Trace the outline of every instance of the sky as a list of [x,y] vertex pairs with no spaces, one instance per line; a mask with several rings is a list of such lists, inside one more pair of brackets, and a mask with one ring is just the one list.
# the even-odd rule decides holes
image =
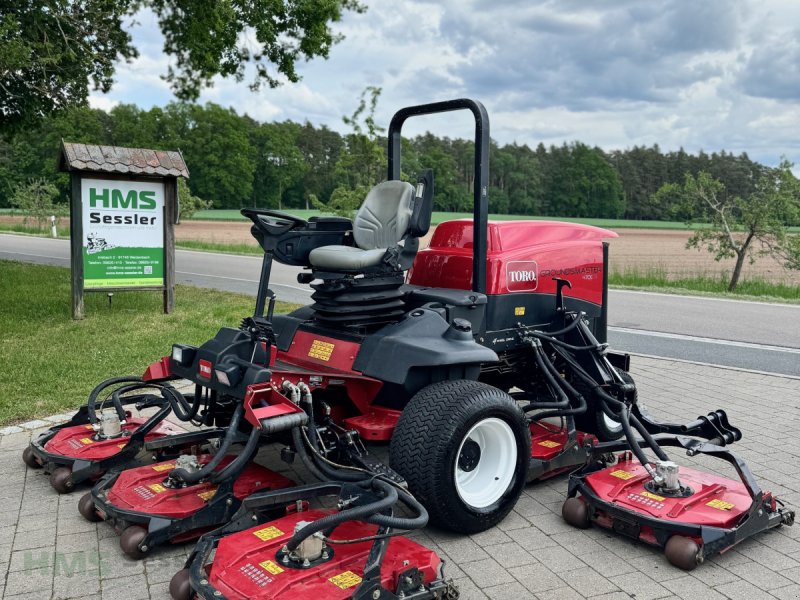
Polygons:
[[[332,49],[328,60],[316,59],[298,65],[301,82],[250,92],[247,78],[241,83],[220,78],[200,96],[200,102],[215,102],[262,121],[306,121],[346,132],[341,116],[352,113],[365,86],[377,86],[383,89],[376,116],[379,123],[387,126],[393,112],[404,106],[466,96],[484,102],[490,116],[492,137],[500,143],[557,145],[576,140],[608,150],[655,144],[666,150],[746,152],[752,159],[775,166],[783,157],[800,164],[800,3],[795,0],[457,0],[365,0],[366,14],[348,13],[333,27],[346,38]],[[133,103],[145,109],[173,101],[169,87],[161,78],[170,63],[154,15],[141,11],[130,30],[141,57],[118,65],[115,85],[108,94],[92,93],[90,105],[107,109],[120,102]],[[412,135],[429,130],[442,136],[471,138],[473,129],[468,113],[410,120],[403,132]]]

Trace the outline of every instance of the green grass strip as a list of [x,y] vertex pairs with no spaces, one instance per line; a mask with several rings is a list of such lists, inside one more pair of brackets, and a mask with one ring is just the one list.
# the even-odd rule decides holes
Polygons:
[[615,287],[678,294],[689,294],[721,296],[735,299],[795,303],[800,303],[800,286],[790,283],[775,283],[756,277],[740,280],[734,293],[728,291],[730,272],[687,275],[669,275],[663,267],[653,267],[648,269],[628,268],[621,270],[612,270],[609,276],[609,285]]

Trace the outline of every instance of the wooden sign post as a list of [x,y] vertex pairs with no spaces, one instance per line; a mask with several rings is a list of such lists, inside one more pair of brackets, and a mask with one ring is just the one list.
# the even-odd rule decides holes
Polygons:
[[174,304],[174,227],[178,216],[177,177],[189,177],[181,153],[129,148],[68,143],[63,142],[59,168],[70,173],[71,181],[70,218],[72,290],[72,313],[74,319],[82,319],[84,315],[84,292],[107,292],[138,290],[163,291],[165,313],[171,312]]

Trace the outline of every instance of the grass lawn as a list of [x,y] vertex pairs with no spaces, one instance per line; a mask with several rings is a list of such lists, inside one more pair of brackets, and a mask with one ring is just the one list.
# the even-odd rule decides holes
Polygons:
[[[252,314],[255,299],[248,296],[186,286],[176,286],[176,309],[171,315],[161,313],[162,295],[157,292],[135,292],[115,293],[111,307],[105,294],[86,293],[86,319],[74,322],[70,317],[70,273],[68,269],[32,265],[0,260],[0,363],[3,372],[0,381],[0,426],[75,409],[83,403],[94,386],[111,376],[141,374],[151,362],[169,353],[173,343],[199,344],[212,337],[221,326],[237,327],[242,318]],[[278,304],[278,311],[288,311],[292,306]]]
[[696,274],[689,276],[668,276],[664,269],[654,267],[649,269],[627,269],[620,271],[612,269],[609,275],[609,285],[613,287],[675,294],[704,295],[742,300],[756,300],[764,302],[778,302],[800,304],[800,286],[782,283],[774,283],[757,278],[741,279],[734,292],[728,292],[729,273],[711,274]]

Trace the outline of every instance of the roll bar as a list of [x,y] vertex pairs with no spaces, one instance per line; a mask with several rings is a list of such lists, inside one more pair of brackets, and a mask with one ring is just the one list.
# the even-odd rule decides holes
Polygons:
[[463,98],[408,107],[401,109],[395,113],[391,121],[388,132],[388,180],[399,180],[401,172],[401,129],[406,120],[411,117],[461,110],[471,110],[475,120],[475,144],[473,220],[473,266],[472,291],[486,293],[486,266],[488,219],[489,150],[490,144],[490,126],[487,111],[481,102],[475,100]]

